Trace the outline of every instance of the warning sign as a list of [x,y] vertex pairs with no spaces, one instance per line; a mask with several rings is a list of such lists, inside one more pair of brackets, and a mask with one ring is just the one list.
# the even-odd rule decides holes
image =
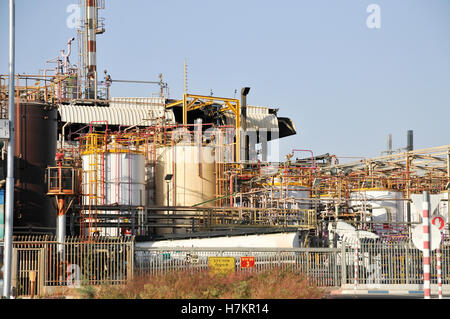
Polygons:
[[235,270],[235,258],[233,257],[208,257],[208,267],[211,272],[216,273],[216,274],[221,273],[225,274],[234,272]]
[[241,257],[240,262],[241,260],[241,268],[254,268],[255,266],[255,257]]
[[443,216],[438,215],[433,217],[432,218],[432,224],[438,227],[441,232],[445,226],[445,220]]

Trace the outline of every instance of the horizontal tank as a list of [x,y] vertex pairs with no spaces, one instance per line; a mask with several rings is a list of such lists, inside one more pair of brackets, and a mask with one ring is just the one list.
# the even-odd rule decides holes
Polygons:
[[236,236],[201,238],[174,240],[167,240],[135,243],[135,246],[139,248],[158,247],[212,247],[235,248],[241,247],[250,248],[295,248],[299,247],[299,232],[284,232],[286,233],[266,234],[260,234]]

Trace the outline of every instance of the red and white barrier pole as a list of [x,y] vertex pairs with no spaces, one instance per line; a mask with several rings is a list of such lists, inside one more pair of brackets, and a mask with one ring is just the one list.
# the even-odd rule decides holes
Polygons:
[[431,295],[430,278],[430,225],[429,220],[430,202],[429,193],[424,191],[423,194],[423,214],[422,218],[423,234],[423,258],[424,288],[424,299],[430,299]]
[[441,257],[440,248],[437,248],[436,254],[437,258],[437,274],[438,292],[438,298],[441,299],[442,299],[442,285],[441,266]]

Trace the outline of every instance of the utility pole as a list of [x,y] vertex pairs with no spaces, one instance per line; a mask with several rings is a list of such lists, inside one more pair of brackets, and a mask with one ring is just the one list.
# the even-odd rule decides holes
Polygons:
[[14,209],[14,145],[15,139],[14,135],[15,127],[15,103],[14,99],[15,91],[14,81],[15,75],[15,29],[15,0],[9,0],[9,18],[10,22],[9,45],[9,96],[8,113],[10,125],[10,132],[7,149],[7,172],[6,183],[5,218],[4,254],[4,272],[3,295],[4,297],[9,299],[11,294],[11,272],[12,250],[13,215]]

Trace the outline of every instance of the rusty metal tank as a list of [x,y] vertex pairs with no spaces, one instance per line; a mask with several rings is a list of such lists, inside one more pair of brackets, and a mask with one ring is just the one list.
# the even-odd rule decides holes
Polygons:
[[45,182],[46,167],[55,165],[57,133],[57,112],[56,108],[44,103],[34,102],[16,103],[15,147],[15,164],[14,175],[15,181],[14,206],[14,233],[55,233],[56,223],[56,211],[53,198],[46,196],[47,190]]

